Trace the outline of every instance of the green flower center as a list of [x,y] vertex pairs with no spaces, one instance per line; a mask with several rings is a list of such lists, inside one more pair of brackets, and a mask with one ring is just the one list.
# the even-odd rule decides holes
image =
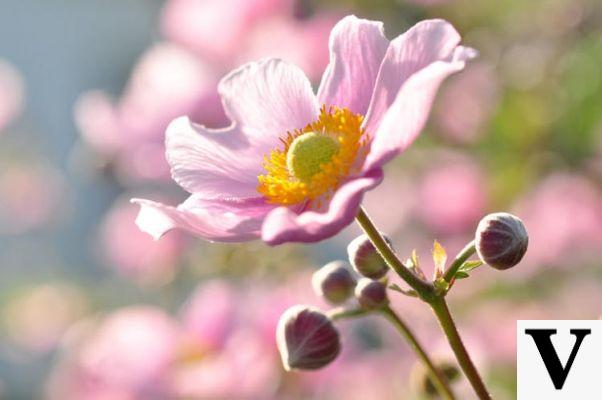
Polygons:
[[289,172],[295,177],[303,182],[308,182],[317,173],[321,171],[321,166],[331,161],[333,156],[339,151],[339,143],[331,136],[314,132],[308,132],[296,138],[295,138],[288,150],[286,157],[286,161]]

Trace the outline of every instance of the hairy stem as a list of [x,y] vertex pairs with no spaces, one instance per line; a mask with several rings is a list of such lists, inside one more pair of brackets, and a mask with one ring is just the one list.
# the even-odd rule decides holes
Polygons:
[[[403,264],[388,245],[363,208],[360,208],[356,220],[388,265],[411,287],[417,292],[421,299],[429,304],[433,310],[463,371],[477,394],[480,400],[490,400],[491,398],[462,341],[444,298],[445,294],[438,294],[431,283],[426,282],[418,277]],[[453,279],[458,269],[475,251],[475,244],[471,241],[461,252],[444,275],[445,281]]]
[[461,250],[443,276],[444,280],[450,283],[455,276],[458,270],[464,263],[466,261],[476,252],[475,242],[476,241],[472,240]]
[[491,396],[485,386],[483,381],[469,355],[459,334],[444,297],[440,297],[435,301],[430,304],[436,316],[460,365],[464,373],[478,396],[479,400],[491,400]]
[[432,361],[414,334],[401,318],[389,307],[385,307],[380,311],[384,316],[399,332],[407,341],[420,360],[426,368],[430,378],[433,384],[442,397],[448,400],[454,400],[455,398],[447,380],[441,371]]
[[413,289],[417,292],[422,299],[429,301],[434,295],[434,288],[430,283],[426,282],[418,277],[403,264],[388,245],[363,208],[361,207],[356,220],[387,264]]

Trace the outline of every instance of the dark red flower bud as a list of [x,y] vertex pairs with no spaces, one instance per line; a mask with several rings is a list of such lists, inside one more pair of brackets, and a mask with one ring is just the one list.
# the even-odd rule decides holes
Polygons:
[[316,294],[335,304],[341,303],[348,299],[353,293],[356,282],[351,272],[347,263],[343,261],[334,261],[327,264],[315,272],[312,277],[312,285]]
[[478,255],[483,262],[498,270],[504,270],[512,267],[520,262],[527,250],[528,244],[528,234],[522,221],[517,217],[508,213],[501,213],[490,214],[483,218],[478,225],[475,237],[475,244]]
[[340,352],[341,348],[340,337],[330,318],[320,311],[312,307],[298,305],[290,308],[284,312],[279,321],[276,334],[277,344],[284,367],[288,371],[293,369],[310,370],[322,368],[334,360]]
[[[380,279],[387,273],[389,268],[385,261],[374,246],[367,236],[366,234],[356,237],[349,245],[347,249],[350,262],[356,271],[362,276],[373,279]],[[388,245],[391,246],[390,238],[383,236]]]
[[386,291],[386,287],[382,282],[373,280],[366,278],[362,278],[355,287],[355,295],[360,305],[366,309],[372,310],[386,306],[388,303],[388,297]]

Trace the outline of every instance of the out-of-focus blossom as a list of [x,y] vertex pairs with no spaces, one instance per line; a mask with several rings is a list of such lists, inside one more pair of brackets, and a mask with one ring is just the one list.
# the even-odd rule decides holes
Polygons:
[[278,57],[302,67],[312,81],[318,79],[328,61],[328,50],[325,45],[330,31],[336,22],[335,15],[323,12],[301,18],[296,17],[296,0],[171,0],[166,3],[162,19],[163,31],[168,39],[187,47],[204,59],[215,60],[215,64],[224,70],[251,60],[266,57]]
[[83,335],[76,347],[54,374],[50,381],[48,397],[52,399],[80,399],[84,400],[165,398],[168,394],[168,371],[176,359],[177,355],[179,332],[177,322],[161,311],[150,307],[134,306],[117,311],[104,319],[97,328]]
[[64,211],[69,199],[67,187],[62,176],[52,166],[37,163],[8,165],[0,171],[0,234],[20,234],[56,221],[58,216]]
[[70,325],[83,316],[87,307],[85,298],[81,292],[75,287],[63,284],[45,284],[26,289],[10,299],[3,310],[3,321],[11,341],[32,352],[46,352],[52,349],[59,341]]
[[260,24],[264,18],[289,12],[292,17],[293,5],[293,0],[171,0],[166,3],[163,13],[162,23],[163,31],[167,37],[175,42],[181,43],[193,49],[200,54],[212,58],[218,58],[229,64],[242,47],[241,43],[256,24]]
[[240,317],[239,312],[243,311],[237,303],[237,298],[240,294],[235,287],[223,281],[216,280],[205,282],[198,287],[185,304],[182,310],[181,318],[186,328],[189,339],[200,350],[217,350],[223,347],[227,339],[233,332],[236,322]]
[[487,196],[486,191],[485,178],[478,164],[469,158],[461,155],[453,155],[446,158],[439,158],[433,161],[432,165],[420,179],[418,190],[417,212],[426,225],[436,233],[443,234],[462,233],[475,228],[485,209]]
[[516,214],[521,216],[529,233],[529,249],[523,261],[526,266],[563,266],[567,268],[574,268],[576,263],[596,259],[600,256],[602,247],[602,192],[584,177],[578,175],[565,173],[557,173],[549,176],[532,189],[519,203],[516,208]]
[[300,67],[307,75],[311,81],[317,81],[328,63],[329,57],[327,42],[330,31],[337,21],[334,16],[327,14],[320,14],[309,19],[299,20],[294,20],[289,17],[274,17],[259,24],[248,34],[247,43],[243,48],[238,64],[267,57],[279,57]]
[[300,20],[294,16],[293,0],[284,0],[172,0],[166,4],[163,15],[163,30],[173,42],[158,43],[146,52],[132,72],[130,81],[118,101],[101,91],[91,91],[81,96],[75,107],[75,119],[85,141],[113,167],[118,177],[125,183],[147,180],[163,180],[169,177],[169,166],[165,161],[164,132],[169,122],[178,116],[187,115],[191,120],[209,127],[220,127],[228,124],[217,91],[218,75],[235,66],[254,58],[277,56],[298,64],[306,69],[312,79],[317,79],[328,61],[328,50],[325,44],[330,30],[336,21],[333,15],[323,14]]
[[218,86],[226,111],[234,122],[229,128],[217,131],[193,124],[188,117],[177,118],[167,130],[167,155],[174,179],[193,195],[177,208],[146,200],[134,200],[143,207],[136,223],[156,239],[172,228],[181,228],[208,240],[236,242],[260,238],[272,245],[288,242],[314,242],[333,236],[350,223],[356,215],[364,192],[377,186],[382,179],[382,166],[407,148],[419,134],[426,121],[438,87],[446,77],[463,69],[466,61],[475,55],[474,50],[459,46],[460,36],[450,24],[442,20],[422,21],[390,43],[384,35],[382,23],[350,17],[343,18],[333,29],[330,41],[331,59],[316,97],[304,73],[293,65],[277,59],[269,59],[244,65],[224,78]]
[[[50,398],[105,399],[191,398],[273,398],[282,370],[275,345],[275,329],[281,308],[291,306],[289,301],[284,302],[276,289],[265,287],[260,290],[239,289],[222,281],[213,281],[199,286],[184,307],[179,321],[156,308],[145,306],[128,307],[117,311],[84,328],[75,339],[68,342],[63,360],[53,374],[49,384]],[[260,325],[267,323],[271,328],[269,340],[264,339]],[[261,308],[252,306],[259,299],[265,299]],[[240,313],[240,304],[250,305]],[[279,313],[271,313],[270,308],[276,308]]]
[[0,59],[0,132],[21,113],[24,104],[24,86],[23,79],[19,71],[6,61]]
[[175,372],[173,385],[175,398],[224,399],[277,399],[274,395],[278,385],[278,380],[280,373],[274,345],[268,348],[255,332],[247,329],[237,329],[233,334],[226,338],[226,345],[220,352],[208,355],[204,358],[194,362],[180,365]]
[[125,276],[141,283],[163,283],[171,278],[178,261],[185,246],[184,239],[179,233],[166,237],[164,241],[154,241],[137,228],[134,221],[137,213],[137,207],[122,199],[116,201],[105,217],[100,228],[100,232],[102,247],[102,254],[109,266]]
[[209,126],[221,126],[227,123],[216,92],[217,74],[214,68],[183,48],[169,43],[161,43],[152,47],[147,51],[134,69],[127,87],[118,101],[112,100],[107,94],[97,91],[89,92],[81,96],[75,107],[75,120],[86,142],[114,163],[119,177],[127,181],[132,180],[168,178],[169,169],[164,156],[164,130],[172,119],[181,115],[188,115],[193,120],[200,121]]
[[437,125],[442,134],[458,142],[465,143],[475,141],[479,134],[483,133],[483,129],[494,110],[497,102],[498,88],[497,79],[492,67],[484,63],[476,63],[469,66],[464,73],[454,76],[443,90],[441,96],[434,113]]

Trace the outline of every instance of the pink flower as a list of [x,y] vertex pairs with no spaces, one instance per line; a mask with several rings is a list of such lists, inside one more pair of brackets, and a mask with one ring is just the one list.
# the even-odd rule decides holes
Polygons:
[[442,134],[455,141],[463,143],[468,143],[476,141],[495,109],[498,98],[498,83],[492,67],[485,63],[476,63],[468,67],[465,72],[451,79],[449,85],[442,90],[441,99],[434,112],[437,122]]
[[169,398],[169,372],[178,355],[179,337],[179,324],[168,315],[156,308],[144,306],[132,306],[117,311],[109,315],[97,326],[82,332],[70,355],[52,376],[47,397],[51,399],[82,399],[86,400],[115,399],[131,400],[153,398]]
[[477,163],[469,158],[458,154],[450,154],[445,160],[441,155],[437,156],[438,162],[427,170],[426,174],[420,180],[417,191],[418,202],[417,212],[426,225],[436,233],[441,234],[463,233],[474,229],[479,220],[483,215],[487,201],[485,193],[485,177]]
[[218,86],[226,112],[233,122],[228,128],[213,130],[193,123],[185,116],[171,122],[166,134],[167,156],[174,179],[192,195],[177,208],[146,200],[133,200],[142,206],[137,222],[140,228],[157,238],[176,226],[211,241],[237,242],[260,238],[272,245],[288,242],[315,242],[334,235],[351,222],[357,213],[364,192],[377,186],[383,178],[382,166],[408,147],[418,135],[426,121],[437,89],[447,76],[464,68],[465,61],[475,55],[475,50],[459,46],[460,36],[450,24],[440,19],[421,22],[390,43],[384,35],[382,23],[349,16],[340,21],[331,32],[330,45],[331,58],[316,97],[306,76],[297,67],[275,58],[247,64],[227,75]]
[[240,49],[240,43],[254,24],[271,15],[281,14],[288,9],[292,12],[292,0],[171,0],[166,3],[162,17],[162,30],[169,39],[182,44],[201,54],[224,61],[229,61]]
[[117,174],[123,180],[159,179],[168,176],[168,166],[165,161],[164,130],[172,119],[184,114],[211,126],[221,126],[226,123],[215,87],[218,75],[213,68],[185,49],[169,43],[160,43],[149,49],[136,66],[122,97],[116,102],[103,92],[97,91],[88,92],[81,96],[75,107],[75,119],[85,141],[115,166]]
[[[587,179],[579,175],[564,173],[555,173],[546,178],[535,187],[517,206],[517,215],[524,217],[524,222],[529,234],[529,248],[523,261],[526,267],[563,266],[567,268],[574,268],[577,263],[592,260],[598,260],[600,256],[602,247],[602,192]],[[537,269],[527,268],[520,268],[527,273],[534,273]]]
[[44,228],[56,224],[69,208],[69,188],[64,178],[58,170],[49,164],[28,162],[20,164],[4,165],[0,173],[0,234],[18,234]]
[[0,131],[16,118],[23,108],[24,96],[24,85],[22,75],[12,65],[0,59]]

